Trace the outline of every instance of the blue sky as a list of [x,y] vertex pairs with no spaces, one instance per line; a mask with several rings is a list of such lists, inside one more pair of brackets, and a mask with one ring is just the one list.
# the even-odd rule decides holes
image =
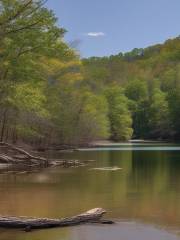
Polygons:
[[59,25],[69,30],[65,37],[66,41],[72,43],[78,48],[82,57],[97,56],[105,56],[113,54],[117,54],[120,52],[126,52],[136,48],[146,47],[158,43],[163,43],[166,39],[175,37],[180,35],[180,0],[49,0],[47,4],[48,8],[53,9],[59,19]]

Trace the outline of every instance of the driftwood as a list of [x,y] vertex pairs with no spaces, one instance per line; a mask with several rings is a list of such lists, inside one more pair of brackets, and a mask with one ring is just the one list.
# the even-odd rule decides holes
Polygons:
[[32,229],[43,229],[48,228],[61,227],[77,225],[84,223],[96,223],[111,224],[114,222],[107,220],[101,220],[102,216],[107,212],[104,209],[100,208],[95,208],[79,215],[68,218],[57,219],[39,218],[18,217],[2,216],[0,216],[0,227],[7,228],[19,228],[27,230],[25,231],[29,231]]
[[28,172],[31,172],[34,168],[37,169],[60,166],[66,168],[71,167],[84,166],[86,165],[88,161],[84,161],[63,159],[49,159],[38,156],[35,156],[21,148],[5,142],[0,142],[0,164],[5,164],[4,168],[0,167],[0,174],[2,171],[2,173],[7,169],[12,169],[15,173],[20,170],[21,171],[22,169],[24,174],[24,169],[28,170]]
[[24,150],[20,148],[14,146],[10,144],[4,142],[0,142],[0,161],[1,163],[16,164],[41,164],[46,162],[46,159],[45,159],[38,157],[34,156],[30,154]]
[[47,161],[47,159],[40,157],[34,156],[29,153],[23,149],[21,148],[16,147],[13,145],[8,143],[2,142],[0,142],[0,146],[3,146],[9,148],[10,150],[14,150],[14,151],[19,153],[22,154],[21,158],[24,159],[33,159],[43,161]]
[[14,162],[16,161],[11,157],[7,155],[3,154],[0,154],[0,161],[4,163],[5,163],[9,162],[7,163]]

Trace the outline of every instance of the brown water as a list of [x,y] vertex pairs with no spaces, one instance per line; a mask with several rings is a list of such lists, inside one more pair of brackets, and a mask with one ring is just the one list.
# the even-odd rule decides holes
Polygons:
[[[108,211],[107,218],[114,219],[117,223],[113,225],[85,225],[67,228],[36,231],[30,233],[26,233],[22,231],[0,229],[0,240],[110,240],[175,240],[180,239],[180,146],[168,144],[145,145],[139,144],[132,145],[117,145],[94,149],[70,153],[50,153],[59,158],[77,159],[84,160],[95,160],[84,167],[64,169],[58,168],[47,169],[40,172],[28,174],[8,174],[0,175],[0,215],[20,215],[57,218],[60,217],[71,216],[95,207],[103,207]],[[111,167],[117,167],[117,171],[111,171]],[[103,170],[104,166],[109,168]]]

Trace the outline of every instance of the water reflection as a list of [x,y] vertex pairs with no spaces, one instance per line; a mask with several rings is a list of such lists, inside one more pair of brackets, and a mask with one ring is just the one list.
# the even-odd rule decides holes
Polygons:
[[[39,173],[34,173],[27,175],[0,175],[0,214],[23,215],[46,217],[57,217],[70,216],[95,207],[103,207],[109,211],[109,217],[119,220],[125,219],[129,222],[134,221],[154,225],[176,231],[180,228],[180,176],[179,172],[180,168],[180,152],[176,151],[153,151],[149,150],[143,151],[114,151],[114,148],[110,150],[104,149],[96,151],[86,151],[61,154],[62,158],[89,160],[96,160],[85,167],[65,169],[57,168],[47,169]],[[69,230],[65,229],[57,230],[53,230],[50,235],[52,240],[61,239],[76,239],[74,235],[79,228],[75,228]],[[17,239],[26,239],[23,233],[14,232],[9,233],[0,230],[0,240],[14,240],[17,234]],[[123,169],[119,171],[89,171],[90,168],[113,167],[113,165]],[[43,232],[36,232],[31,235],[31,240],[42,239],[46,239]],[[85,228],[88,232],[95,231],[90,226]],[[157,239],[162,239],[160,233],[160,229],[157,233]],[[115,225],[116,231],[120,230],[120,225]],[[134,232],[134,228],[129,228],[130,233]],[[176,238],[175,237],[163,238],[170,240]],[[59,154],[52,154],[59,158]],[[82,235],[78,239],[85,239]],[[92,237],[88,239],[102,239]],[[96,230],[101,231],[101,227]],[[69,236],[73,233],[73,238]],[[148,230],[144,227],[144,231]],[[110,238],[102,238],[106,240]],[[142,225],[140,229],[143,229]]]
[[46,240],[52,239],[53,240],[61,240],[59,239],[68,240],[99,240],[111,239],[114,240],[141,240],[139,239],[146,240],[179,240],[178,236],[164,230],[156,228],[152,226],[137,223],[133,222],[120,222],[110,227],[108,226],[95,226],[90,225],[78,226],[70,228],[58,229],[45,230],[41,231],[36,231],[29,233],[22,232],[18,231],[10,231],[7,235],[5,231],[2,230],[0,237],[4,240],[11,240],[9,239],[18,240],[37,240],[41,239]]

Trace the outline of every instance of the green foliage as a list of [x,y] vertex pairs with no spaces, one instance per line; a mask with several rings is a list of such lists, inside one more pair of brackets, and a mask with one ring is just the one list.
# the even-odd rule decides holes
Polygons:
[[62,28],[57,27],[57,20],[53,12],[44,7],[44,0],[27,0],[23,1],[17,0],[2,0],[0,3],[0,79],[1,83],[0,88],[0,117],[1,139],[16,141],[20,138],[20,140],[26,141],[37,144],[73,144],[86,143],[94,139],[108,137],[109,131],[109,125],[107,117],[107,103],[103,96],[97,95],[84,86],[83,81],[84,78],[81,71],[81,62],[78,56],[64,41],[63,36],[66,31]]
[[53,122],[58,126],[57,138],[62,140],[60,141],[65,144],[71,143],[69,144],[76,144],[80,143],[82,144],[87,143],[95,139],[100,139],[108,137],[108,133],[109,127],[108,129],[107,110],[107,104],[104,98],[100,96],[97,96],[90,92],[85,90],[73,90],[73,91],[61,88],[59,91],[60,95],[57,102],[64,103],[56,105],[56,110],[54,114],[54,118]]
[[176,138],[179,139],[180,135],[180,123],[179,119],[180,113],[180,88],[175,88],[177,89],[171,89],[168,93],[169,106],[170,112],[170,119],[172,123],[172,125],[174,132]]
[[149,120],[150,128],[150,134],[153,136],[159,136],[159,138],[166,138],[170,132],[171,130],[170,116],[169,107],[166,94],[158,88],[154,88],[150,103],[150,116]]
[[137,80],[133,80],[129,82],[126,87],[126,91],[125,92],[127,97],[131,100],[132,100],[136,102],[141,102],[147,99],[148,97],[148,92],[147,85],[145,81]]
[[63,144],[85,144],[97,139],[110,138],[117,141],[128,140],[132,137],[141,138],[180,138],[180,125],[179,121],[180,109],[180,38],[168,40],[162,45],[157,45],[144,49],[135,49],[130,52],[102,58],[96,57],[81,60],[76,52],[67,45],[63,39],[66,29],[57,26],[57,19],[53,12],[44,7],[45,0],[0,0],[0,140],[15,141],[19,140],[38,145]]
[[109,106],[109,118],[111,129],[111,139],[117,141],[125,140],[129,140],[132,136],[133,131],[132,128],[132,121],[130,112],[128,108],[128,100],[123,93],[122,89],[116,86],[114,87],[108,88],[105,92],[105,96],[106,96]]
[[91,84],[94,80],[97,85],[96,90],[98,87],[100,82],[101,89],[111,87],[112,84],[124,87],[126,97],[130,100],[128,104],[132,115],[134,132],[133,137],[138,138],[153,138],[157,139],[166,138],[175,138],[179,139],[180,133],[180,129],[178,117],[180,113],[179,110],[180,78],[180,37],[166,41],[166,43],[153,46],[143,49],[137,49],[125,54],[121,53],[113,56],[100,58],[92,58],[83,60],[85,70],[85,74],[97,67],[100,66],[100,68],[106,70],[106,75],[100,73],[90,80]]

